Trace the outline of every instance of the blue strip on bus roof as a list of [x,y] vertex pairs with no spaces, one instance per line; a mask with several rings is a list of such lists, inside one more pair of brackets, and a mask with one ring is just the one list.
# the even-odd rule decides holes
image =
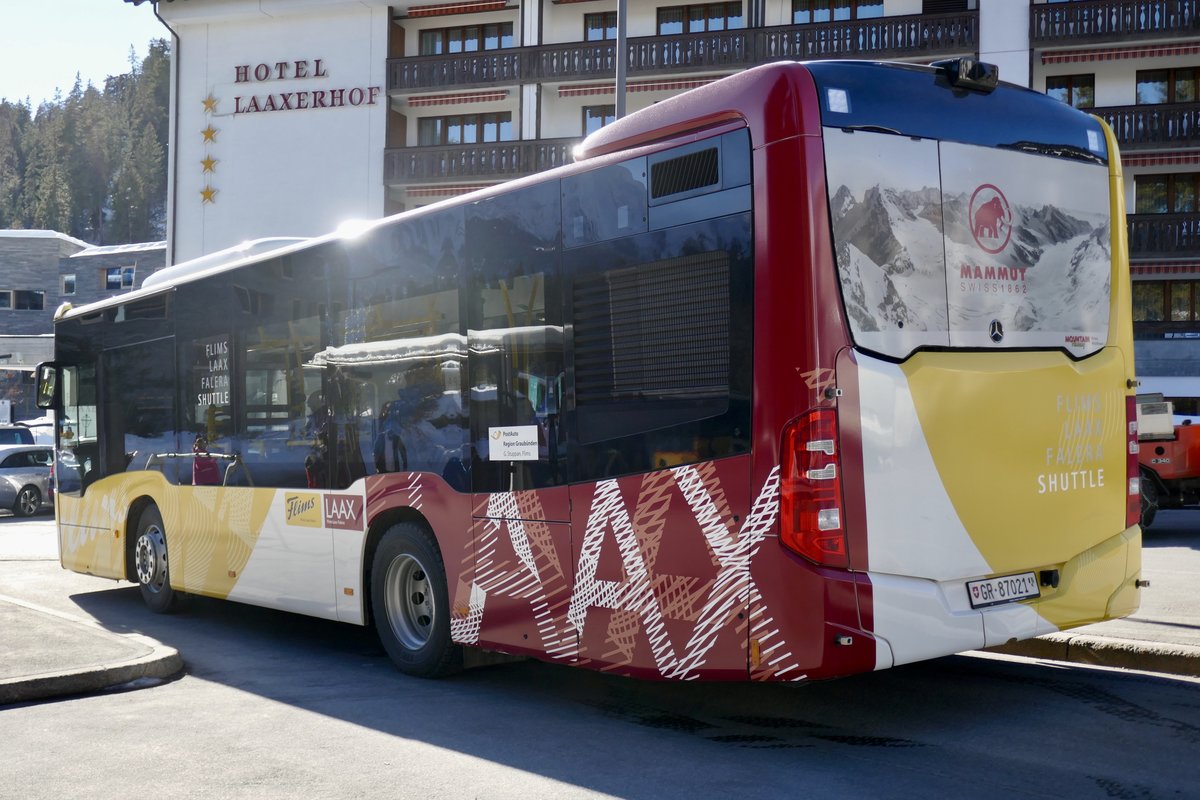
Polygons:
[[953,141],[984,146],[1026,149],[1047,154],[1107,163],[1109,156],[1101,125],[1096,119],[1044,94],[1005,82],[989,93],[952,87],[943,72],[930,67],[872,62],[826,61],[805,63],[817,85],[821,101],[822,122],[825,126],[892,131],[902,135]]

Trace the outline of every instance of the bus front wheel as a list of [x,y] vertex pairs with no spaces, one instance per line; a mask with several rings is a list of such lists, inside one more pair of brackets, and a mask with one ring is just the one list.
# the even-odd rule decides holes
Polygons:
[[152,506],[144,511],[139,520],[134,546],[134,564],[136,576],[144,602],[155,613],[172,613],[181,607],[182,595],[171,588],[165,531],[160,512]]
[[415,524],[406,522],[395,524],[387,530],[376,549],[372,563],[371,600],[374,622],[381,644],[401,672],[420,677],[441,677],[458,671],[462,662],[461,648],[453,643],[450,636],[448,589],[442,557],[434,539],[427,530]]

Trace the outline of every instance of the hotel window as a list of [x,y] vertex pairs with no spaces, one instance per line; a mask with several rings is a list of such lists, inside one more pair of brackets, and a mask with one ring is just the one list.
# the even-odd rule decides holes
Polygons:
[[615,120],[615,104],[587,106],[582,108],[583,130],[583,135],[589,135]]
[[1188,322],[1200,320],[1200,310],[1197,306],[1197,301],[1200,297],[1200,281],[1134,281],[1133,286],[1133,318],[1135,322]]
[[1143,214],[1194,213],[1198,211],[1197,197],[1200,192],[1200,173],[1181,173],[1177,174],[1142,175],[1135,176],[1135,213]]
[[584,41],[590,41],[616,40],[617,35],[617,13],[613,11],[605,12],[589,13],[584,15]]
[[672,35],[686,33],[706,32],[745,28],[741,2],[712,3],[659,8],[657,12],[657,35]]
[[1138,104],[1191,103],[1197,101],[1197,82],[1200,77],[1200,68],[1181,68],[1138,71],[1136,77],[1136,98]]
[[131,266],[121,267],[108,268],[104,270],[105,278],[105,289],[109,291],[114,291],[125,290],[134,288],[135,267]]
[[497,112],[493,113],[453,115],[440,117],[427,117],[418,119],[418,146],[425,146],[472,144],[488,142],[510,141],[514,138],[511,112]]
[[1094,108],[1094,74],[1089,74],[1077,75],[1053,76],[1046,78],[1046,94],[1051,97],[1076,108]]
[[505,22],[482,25],[473,25],[420,31],[419,45],[420,55],[437,55],[509,48],[514,47],[513,22]]
[[70,295],[74,295],[76,291],[76,279],[74,274],[67,274],[62,276],[61,277],[60,294],[65,296]]
[[884,0],[792,0],[792,24],[822,23],[859,19],[876,18],[884,16]]

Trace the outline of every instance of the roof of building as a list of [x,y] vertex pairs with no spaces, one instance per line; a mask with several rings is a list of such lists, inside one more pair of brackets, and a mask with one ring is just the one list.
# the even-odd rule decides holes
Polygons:
[[63,241],[75,244],[83,248],[89,248],[93,246],[88,243],[57,231],[37,229],[0,229],[0,238],[54,238]]
[[70,258],[107,255],[124,253],[145,252],[157,250],[166,250],[166,241],[160,241],[126,244],[102,246],[89,246],[84,250],[72,254]]

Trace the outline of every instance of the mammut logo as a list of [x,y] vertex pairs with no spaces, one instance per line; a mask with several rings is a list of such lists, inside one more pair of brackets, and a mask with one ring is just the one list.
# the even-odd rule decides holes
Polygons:
[[969,217],[972,235],[980,248],[990,254],[996,254],[1007,248],[1012,232],[1012,211],[1006,198],[996,186],[989,184],[983,184],[976,189],[971,198],[969,209]]

